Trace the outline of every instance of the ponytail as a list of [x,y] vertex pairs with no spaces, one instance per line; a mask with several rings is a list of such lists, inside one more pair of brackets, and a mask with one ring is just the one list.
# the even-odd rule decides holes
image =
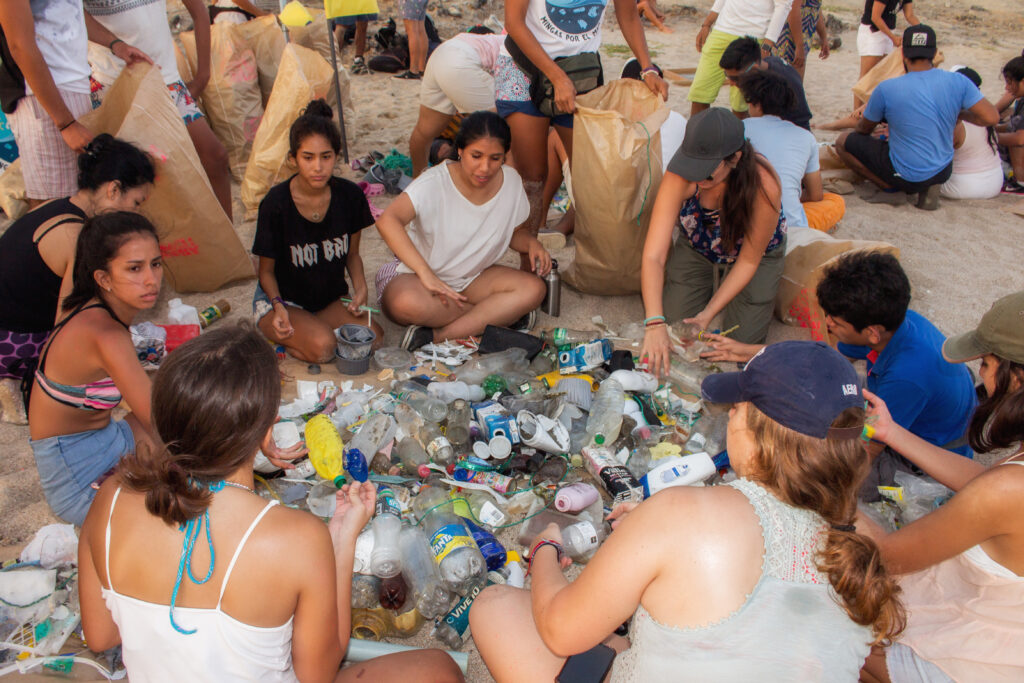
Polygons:
[[761,177],[760,168],[765,167],[777,178],[773,167],[760,155],[756,153],[749,140],[744,140],[743,144],[736,154],[740,155],[735,167],[731,169],[726,180],[726,187],[720,210],[722,248],[727,252],[731,252],[739,241],[749,232],[754,213],[754,208],[760,193],[775,210],[777,205],[770,199]]

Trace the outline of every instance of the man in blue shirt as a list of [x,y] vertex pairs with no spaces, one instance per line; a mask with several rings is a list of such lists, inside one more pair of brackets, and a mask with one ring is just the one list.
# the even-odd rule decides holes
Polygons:
[[[876,87],[855,130],[843,134],[837,139],[835,147],[840,158],[851,168],[885,191],[901,190],[909,194],[918,194],[917,208],[937,210],[940,185],[951,177],[954,129],[959,119],[985,128],[999,122],[998,112],[973,83],[957,74],[934,68],[932,61],[937,50],[935,33],[929,26],[919,24],[905,29],[902,41],[905,75],[882,82]],[[872,137],[871,133],[882,120],[888,123],[889,141]]]
[[[969,370],[962,364],[950,364],[943,358],[941,349],[946,337],[923,316],[907,309],[910,299],[910,283],[894,255],[877,252],[862,252],[845,256],[827,270],[817,289],[818,301],[826,314],[829,331],[839,340],[838,350],[849,357],[867,360],[867,388],[884,399],[895,422],[932,444],[972,457],[964,437],[976,404],[976,394]],[[912,466],[900,456],[883,448],[881,443],[872,442],[867,446],[874,463],[861,497],[871,500],[877,499],[876,485],[892,485],[895,471],[913,471]]]

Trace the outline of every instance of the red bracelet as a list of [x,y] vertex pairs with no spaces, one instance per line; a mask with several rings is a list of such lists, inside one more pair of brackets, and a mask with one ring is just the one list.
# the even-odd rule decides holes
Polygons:
[[532,569],[532,564],[534,560],[536,551],[545,546],[550,546],[556,549],[557,555],[557,560],[560,564],[561,560],[564,555],[564,550],[561,544],[551,540],[544,539],[544,540],[539,541],[531,548],[528,559],[528,565],[526,574],[528,577]]

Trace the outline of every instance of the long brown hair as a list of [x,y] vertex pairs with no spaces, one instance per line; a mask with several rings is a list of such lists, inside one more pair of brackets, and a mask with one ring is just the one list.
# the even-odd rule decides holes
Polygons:
[[[968,441],[973,450],[983,453],[997,449],[1006,448],[1024,441],[1024,365],[998,357],[998,366],[995,371],[996,386],[993,393],[982,400],[973,415],[968,430]],[[1020,384],[1016,390],[1012,390],[1011,385],[1014,378]]]
[[[757,449],[749,476],[769,487],[786,503],[818,513],[829,525],[825,544],[817,558],[818,569],[829,577],[829,581],[853,622],[872,628],[876,643],[891,641],[904,629],[906,620],[904,608],[898,598],[900,586],[886,573],[877,545],[868,537],[845,529],[852,526],[856,514],[857,492],[869,466],[867,456],[859,439],[819,439],[796,432],[769,418],[752,404],[747,404],[747,425]],[[849,427],[864,424],[863,408],[848,408],[833,421],[832,427]]]
[[778,177],[774,169],[766,159],[755,152],[749,140],[744,140],[743,144],[737,152],[740,156],[735,167],[731,169],[726,179],[726,186],[720,210],[722,247],[727,252],[731,252],[739,240],[746,235],[750,227],[758,194],[762,195],[776,211],[782,208],[772,201],[763,183],[760,172],[761,167],[767,169],[778,182]]
[[142,447],[121,461],[120,474],[126,487],[144,494],[147,511],[168,523],[181,524],[200,515],[208,507],[211,497],[207,485],[223,480],[253,458],[267,432],[275,421],[280,399],[280,382],[275,354],[251,322],[215,328],[184,344],[166,358],[155,378],[152,397],[153,423],[164,445],[154,450]]

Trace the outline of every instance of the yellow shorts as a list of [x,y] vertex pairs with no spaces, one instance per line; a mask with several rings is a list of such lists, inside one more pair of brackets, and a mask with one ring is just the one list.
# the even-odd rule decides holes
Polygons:
[[[711,104],[717,99],[720,90],[726,79],[725,73],[719,65],[722,54],[727,47],[739,37],[713,29],[704,43],[700,58],[688,96],[689,101],[698,103]],[[735,111],[742,112],[748,109],[747,104],[738,88],[730,86],[730,107]]]

